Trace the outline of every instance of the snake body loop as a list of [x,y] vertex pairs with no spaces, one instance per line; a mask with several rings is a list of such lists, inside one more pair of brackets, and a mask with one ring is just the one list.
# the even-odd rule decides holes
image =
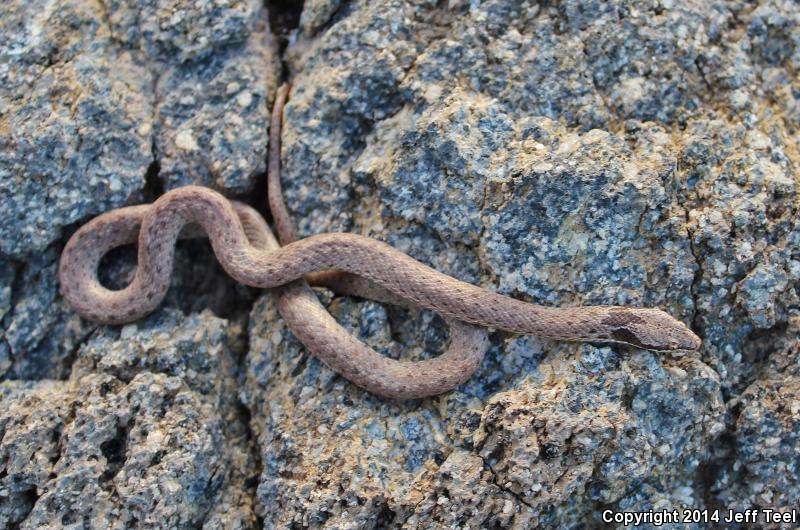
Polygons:
[[[448,317],[482,326],[558,339],[625,343],[653,350],[697,349],[701,342],[687,327],[660,310],[609,306],[554,308],[524,302],[471,285],[438,272],[384,243],[358,235],[345,233],[327,233],[303,239],[284,247],[267,250],[252,246],[233,204],[213,190],[196,186],[187,186],[166,193],[151,206],[137,206],[119,209],[97,217],[77,231],[63,250],[60,271],[63,294],[74,309],[93,320],[106,323],[120,323],[140,318],[158,306],[168,287],[176,239],[186,224],[199,224],[208,235],[215,253],[226,272],[238,281],[252,287],[271,288],[282,286],[313,272],[334,269],[362,276],[409,301]],[[132,283],[121,291],[110,291],[98,283],[95,272],[100,259],[110,249],[128,242],[139,218],[142,224],[139,233],[138,268]]]
[[[270,203],[285,246],[281,248],[260,215],[248,206],[230,201],[213,190],[193,185],[169,191],[151,205],[131,206],[103,214],[81,227],[68,242],[61,257],[59,272],[62,296],[82,316],[101,323],[118,324],[138,319],[155,309],[167,293],[173,264],[175,244],[184,225],[198,224],[208,236],[214,252],[227,273],[248,286],[277,289],[279,310],[290,328],[307,347],[333,369],[374,394],[398,398],[417,398],[448,391],[468,379],[478,366],[488,345],[485,327],[563,340],[623,343],[650,350],[697,350],[702,341],[683,324],[659,309],[606,306],[555,308],[527,303],[468,284],[438,272],[382,242],[349,233],[320,234],[296,242],[285,210]],[[344,291],[394,303],[410,304],[436,311],[448,320],[452,330],[450,350],[435,359],[404,363],[381,356],[343,330],[321,305],[305,279],[341,285]],[[99,260],[112,248],[138,241],[138,266],[133,281],[123,290],[113,291],[102,286],[96,277]],[[281,203],[278,162],[270,164],[270,189]],[[277,156],[277,127],[273,114],[271,160]],[[277,112],[281,109],[283,93],[276,104]]]

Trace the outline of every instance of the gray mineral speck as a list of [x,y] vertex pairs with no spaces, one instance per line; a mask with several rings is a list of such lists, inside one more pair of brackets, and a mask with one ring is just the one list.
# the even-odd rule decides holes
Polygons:
[[[11,0],[0,12],[0,528],[117,528],[502,529],[611,527],[602,512],[769,508],[789,511],[800,504],[800,368],[800,298],[800,176],[800,12],[795,1],[565,0],[557,2],[308,0],[296,8],[253,0],[151,1]],[[495,331],[485,359],[473,377],[452,392],[426,400],[398,401],[374,397],[327,368],[294,337],[277,312],[274,295],[236,284],[217,264],[207,241],[179,242],[168,298],[151,317],[123,326],[99,326],[80,319],[59,297],[58,256],[73,230],[95,215],[118,206],[153,200],[163,190],[200,183],[263,208],[269,108],[280,81],[292,84],[282,132],[283,187],[295,225],[303,236],[340,230],[374,237],[449,275],[525,301],[554,306],[617,304],[662,308],[703,336],[703,350],[675,356],[616,345],[570,343]],[[317,290],[325,306],[344,327],[385,355],[405,361],[444,352],[450,336],[445,321],[431,312],[390,307]],[[136,253],[131,247],[112,252],[100,268],[101,282],[122,289],[134,277]],[[651,523],[641,528],[705,528],[704,523]]]

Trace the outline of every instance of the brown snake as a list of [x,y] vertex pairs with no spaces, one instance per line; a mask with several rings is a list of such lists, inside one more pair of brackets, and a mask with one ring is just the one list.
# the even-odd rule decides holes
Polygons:
[[[283,88],[276,98],[270,133],[270,164],[268,182],[271,209],[284,247],[280,247],[262,217],[249,206],[229,201],[213,190],[191,185],[166,193],[153,204],[122,208],[100,215],[79,229],[70,239],[61,256],[59,274],[62,296],[82,317],[102,323],[119,324],[141,318],[159,305],[169,287],[175,244],[184,225],[199,224],[210,240],[212,248],[226,272],[238,281],[251,286],[276,289],[279,309],[289,328],[309,350],[337,372],[372,393],[395,398],[419,398],[447,391],[467,380],[478,367],[488,344],[485,327],[562,340],[622,343],[655,351],[697,350],[702,341],[683,324],[661,310],[612,306],[553,308],[519,301],[449,277],[419,262],[388,245],[366,237],[345,233],[326,233],[296,241],[282,198],[279,179],[279,135],[282,107],[287,91]],[[316,284],[332,285],[339,291],[390,303],[411,304],[436,311],[447,319],[452,329],[449,351],[430,360],[407,362],[385,358],[349,334],[327,313],[304,278]],[[100,259],[113,248],[138,241],[138,265],[133,281],[125,288],[114,292],[102,286],[96,277]]]

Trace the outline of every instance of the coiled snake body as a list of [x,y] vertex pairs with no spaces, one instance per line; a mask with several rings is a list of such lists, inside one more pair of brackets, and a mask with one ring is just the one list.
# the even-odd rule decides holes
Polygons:
[[[66,301],[85,318],[110,325],[133,321],[156,309],[165,295],[170,281],[175,244],[184,225],[198,224],[210,239],[212,248],[226,272],[239,281],[250,286],[277,289],[279,308],[288,326],[310,351],[343,376],[373,393],[394,398],[418,398],[448,391],[469,378],[479,365],[488,344],[485,327],[570,341],[616,342],[653,350],[698,350],[701,340],[683,324],[661,310],[612,306],[553,308],[519,301],[449,277],[378,241],[349,233],[327,233],[296,241],[280,195],[278,145],[281,110],[286,91],[282,89],[276,101],[270,134],[270,205],[283,243],[291,242],[281,248],[260,215],[250,207],[230,201],[211,189],[191,185],[166,193],[153,204],[128,207],[108,212],[83,225],[70,239],[62,254],[59,271],[61,290]],[[436,311],[448,319],[452,330],[451,346],[445,354],[429,360],[412,362],[395,361],[378,354],[343,330],[327,312],[303,278],[326,284],[339,284],[343,291],[393,303],[408,303]],[[118,292],[107,289],[97,281],[97,264],[110,249],[138,241],[138,266],[132,283]]]

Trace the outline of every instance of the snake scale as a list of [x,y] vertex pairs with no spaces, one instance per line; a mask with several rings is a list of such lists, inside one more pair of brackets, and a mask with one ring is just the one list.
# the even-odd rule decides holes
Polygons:
[[[214,252],[225,271],[239,282],[255,287],[274,289],[278,297],[278,307],[288,327],[312,353],[341,375],[370,392],[387,397],[405,399],[425,397],[448,391],[467,380],[479,365],[488,345],[486,327],[560,340],[622,343],[654,351],[697,350],[702,342],[689,328],[660,309],[613,306],[549,307],[520,301],[458,280],[437,271],[380,241],[349,233],[325,233],[297,241],[280,192],[279,132],[286,91],[283,87],[276,98],[270,131],[270,156],[268,176],[269,203],[283,247],[278,243],[263,218],[249,206],[231,201],[211,189],[190,185],[167,192],[152,204],[120,208],[98,216],[76,231],[63,249],[59,269],[61,292],[68,304],[84,318],[104,324],[119,324],[139,319],[155,309],[166,295],[173,266],[175,244],[185,225],[199,225],[210,240]],[[395,361],[379,354],[342,329],[319,301],[307,281],[332,287],[338,291],[391,303],[417,306],[439,312],[451,326],[451,344],[444,354],[424,361]],[[98,282],[97,271],[101,258],[114,247],[138,243],[137,270],[131,283],[122,290],[109,290]]]

